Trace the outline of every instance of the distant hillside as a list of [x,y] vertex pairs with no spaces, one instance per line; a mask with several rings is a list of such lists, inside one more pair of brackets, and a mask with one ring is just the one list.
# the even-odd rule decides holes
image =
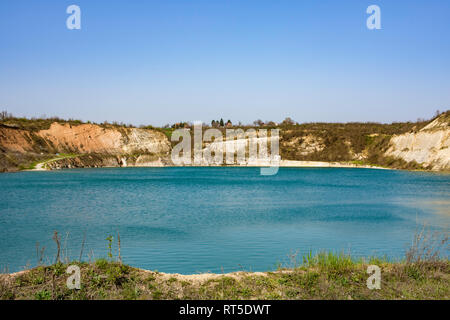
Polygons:
[[[174,144],[169,141],[172,129],[162,129],[149,127],[139,128],[116,124],[95,124],[72,120],[65,121],[57,118],[47,119],[27,119],[9,117],[0,121],[0,171],[13,171],[35,167],[37,163],[46,161],[44,167],[50,169],[82,167],[129,166],[160,166],[171,165],[170,152]],[[450,110],[429,121],[384,124],[374,123],[326,123],[284,124],[280,125],[280,152],[282,160],[342,162],[376,165],[394,168],[407,169],[450,170]],[[254,127],[255,128],[275,129],[275,126]],[[245,130],[252,127],[241,127]]]
[[88,124],[69,122],[55,122],[48,124],[41,121],[15,121],[11,119],[0,124],[0,171],[14,171],[18,169],[32,168],[34,163],[58,157],[62,154],[68,154],[72,156],[59,161],[73,162],[73,166],[83,167],[88,166],[96,167],[109,166],[121,166],[132,160],[133,164],[151,165],[155,162],[159,163],[169,157],[171,147],[166,135],[156,130],[148,129],[132,128],[123,126]]
[[347,123],[343,124],[325,123],[318,123],[304,124],[288,127],[281,131],[281,159],[312,161],[351,161],[363,164],[370,164],[402,169],[417,169],[450,170],[449,162],[450,158],[448,146],[450,142],[450,130],[449,126],[450,110],[429,121],[386,124],[370,123]]

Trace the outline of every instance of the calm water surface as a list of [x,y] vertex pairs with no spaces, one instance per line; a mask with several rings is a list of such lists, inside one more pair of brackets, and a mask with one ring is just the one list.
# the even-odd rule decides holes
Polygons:
[[301,255],[309,251],[328,250],[351,252],[354,256],[386,255],[392,258],[402,258],[418,226],[425,222],[433,229],[448,231],[450,220],[450,175],[387,170],[330,168],[281,168],[276,176],[259,176],[259,168],[110,168],[106,169],[79,169],[45,172],[25,172],[0,175],[0,266],[12,272],[37,263],[36,242],[45,247],[46,263],[54,260],[56,249],[51,239],[54,229],[60,232],[66,256],[78,260],[84,233],[86,237],[83,259],[106,257],[107,249],[106,237],[120,232],[122,257],[125,262],[133,266],[165,272],[191,273],[245,270],[262,271],[276,268],[277,263],[289,263],[288,254],[298,251]]

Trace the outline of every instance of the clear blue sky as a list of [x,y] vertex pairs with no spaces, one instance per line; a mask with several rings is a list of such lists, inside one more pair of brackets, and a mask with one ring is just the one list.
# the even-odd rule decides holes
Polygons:
[[[381,1],[377,0],[331,1],[271,0],[160,0],[156,1],[44,0],[1,0],[0,5],[0,107],[20,116],[54,115],[96,121],[122,121],[127,123],[160,125],[180,121],[209,120],[221,118],[249,123],[256,119],[280,121],[288,115],[299,122],[322,121],[371,121],[388,122],[430,118],[436,110],[450,109],[450,0]],[[80,5],[82,14],[82,30],[67,30],[66,25],[66,8],[72,4]],[[366,7],[375,3],[381,7],[381,30],[367,30],[366,25]]]

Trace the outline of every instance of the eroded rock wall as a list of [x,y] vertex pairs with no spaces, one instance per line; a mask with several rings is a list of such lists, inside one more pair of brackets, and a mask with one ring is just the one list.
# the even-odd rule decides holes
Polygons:
[[407,133],[399,135],[395,135],[391,138],[389,148],[384,155],[396,158],[400,158],[408,162],[414,161],[421,165],[425,168],[433,170],[450,170],[450,128],[447,116],[443,115],[433,121],[428,125],[416,133]]

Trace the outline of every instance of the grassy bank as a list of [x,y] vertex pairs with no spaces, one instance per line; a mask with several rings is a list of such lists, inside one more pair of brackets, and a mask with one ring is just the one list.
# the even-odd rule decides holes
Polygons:
[[[450,264],[448,260],[390,262],[378,259],[364,260],[354,260],[350,256],[342,254],[323,253],[303,258],[303,262],[300,266],[271,272],[255,273],[240,272],[227,274],[209,274],[189,275],[167,274],[134,268],[116,261],[101,259],[91,263],[75,262],[71,263],[79,266],[81,271],[81,289],[69,289],[65,283],[70,275],[65,273],[69,264],[58,263],[50,266],[42,266],[11,275],[2,275],[0,281],[0,299],[42,299],[46,300],[79,299],[450,299]],[[379,266],[381,270],[381,289],[370,290],[367,286],[367,266],[371,264]]]

